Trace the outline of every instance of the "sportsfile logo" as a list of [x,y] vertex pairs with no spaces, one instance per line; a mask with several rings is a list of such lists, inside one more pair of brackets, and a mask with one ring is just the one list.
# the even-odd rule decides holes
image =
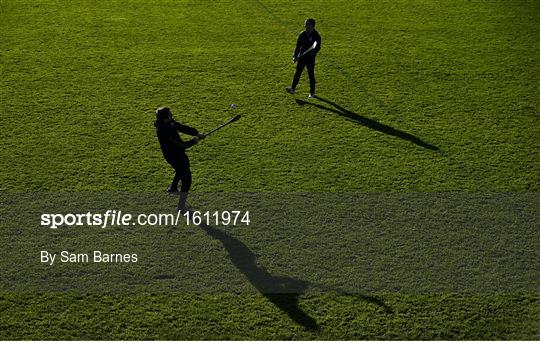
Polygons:
[[96,226],[103,229],[108,227],[117,226],[130,226],[134,225],[147,226],[161,226],[176,225],[180,222],[181,214],[180,210],[176,214],[159,213],[161,214],[140,214],[136,215],[136,220],[133,219],[134,215],[128,213],[124,213],[120,210],[108,210],[104,213],[90,213],[92,212],[72,214],[74,213],[65,214],[53,213],[45,213],[41,215],[41,226],[46,226],[52,229],[56,229],[63,226],[69,227],[74,226]]

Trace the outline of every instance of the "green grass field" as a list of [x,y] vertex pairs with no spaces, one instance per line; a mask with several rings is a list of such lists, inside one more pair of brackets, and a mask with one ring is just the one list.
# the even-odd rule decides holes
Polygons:
[[[2,238],[0,304],[0,339],[520,339],[539,340],[540,308],[538,210],[533,208],[540,188],[540,49],[538,29],[540,6],[536,1],[283,1],[269,0],[215,1],[30,1],[0,0],[1,129],[0,174]],[[180,291],[135,294],[8,290],[12,275],[32,272],[31,260],[40,248],[21,244],[37,237],[37,216],[26,215],[27,206],[12,201],[23,192],[40,199],[39,193],[105,193],[115,192],[147,194],[166,190],[173,173],[162,157],[153,126],[155,108],[168,105],[178,120],[206,132],[238,112],[243,118],[190,150],[194,193],[287,193],[423,194],[528,194],[534,227],[512,241],[518,246],[509,253],[528,265],[524,277],[516,277],[516,289],[473,291],[427,291],[420,293],[387,289],[344,294],[328,291],[284,294]],[[281,269],[278,261],[272,262],[288,233],[281,226],[258,232],[222,229],[225,235],[206,229],[179,230],[155,242],[184,242],[185,255],[207,256],[218,265],[210,276],[219,277],[221,272],[242,278],[250,273],[235,263],[233,246],[243,248],[273,275]],[[316,68],[318,100],[307,100],[308,84],[305,73],[294,97],[284,93],[295,71],[290,55],[306,17],[314,17],[323,40]],[[400,256],[400,242],[411,238],[405,233],[393,235],[390,245],[376,245]],[[461,241],[452,231],[466,231],[467,225],[460,221],[439,236],[446,242]],[[417,251],[419,257],[429,261],[440,246],[434,242]],[[11,227],[5,218],[28,218],[36,227]],[[316,245],[318,240],[306,231],[306,239],[291,242],[294,247]],[[503,224],[490,236],[510,238]],[[340,231],[329,224],[328,236],[339,236]],[[13,252],[26,246],[29,257]],[[467,239],[455,249],[468,251]],[[70,235],[66,239],[77,245],[77,238]],[[501,242],[493,246],[515,246]],[[347,243],[358,237],[349,234]],[[384,266],[379,275],[384,280]]]

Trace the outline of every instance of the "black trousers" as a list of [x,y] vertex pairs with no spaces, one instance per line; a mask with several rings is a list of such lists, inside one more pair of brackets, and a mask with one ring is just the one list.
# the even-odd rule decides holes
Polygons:
[[314,71],[315,67],[315,58],[300,58],[297,62],[295,74],[293,78],[292,88],[295,89],[299,82],[302,73],[304,68],[306,67],[308,72],[309,79],[310,85],[310,94],[315,94],[315,75]]
[[174,169],[175,170],[175,174],[171,184],[171,189],[177,189],[179,183],[181,184],[180,191],[181,193],[179,199],[178,208],[185,208],[188,195],[192,182],[192,175],[190,169],[190,164],[187,155],[183,154],[176,158],[167,160]]

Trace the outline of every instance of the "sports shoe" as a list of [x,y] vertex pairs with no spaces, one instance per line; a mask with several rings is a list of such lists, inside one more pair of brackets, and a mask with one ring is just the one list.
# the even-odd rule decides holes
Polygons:
[[179,192],[178,188],[176,188],[168,187],[166,191],[169,193],[173,193],[171,194],[177,193]]
[[312,99],[315,98],[315,94],[310,93],[307,97],[308,99]]
[[295,93],[295,89],[291,87],[287,87],[286,90],[286,92],[290,93],[288,94],[293,94]]

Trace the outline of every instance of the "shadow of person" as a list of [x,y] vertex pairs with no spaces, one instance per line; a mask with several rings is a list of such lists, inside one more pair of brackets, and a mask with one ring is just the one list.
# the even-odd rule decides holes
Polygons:
[[321,109],[335,113],[348,119],[364,126],[392,136],[394,136],[413,143],[421,147],[434,151],[439,151],[438,147],[430,144],[411,134],[396,129],[390,126],[383,124],[350,111],[342,107],[337,104],[319,96],[313,96],[317,99],[332,106],[333,108],[319,104],[298,99],[296,99],[296,103],[302,106],[305,105],[309,105]]
[[[303,294],[311,287],[315,287],[326,291],[341,292],[323,285],[311,284],[306,281],[286,276],[276,276],[271,274],[263,267],[257,265],[255,254],[241,241],[231,236],[225,232],[202,223],[198,226],[210,236],[221,242],[228,253],[232,263],[262,295],[284,312],[294,321],[308,330],[315,331],[320,330],[320,327],[315,320],[299,307],[299,296]],[[355,293],[354,297],[379,306],[383,308],[386,313],[392,313],[392,310],[381,300],[375,297]]]
[[294,321],[309,330],[315,331],[321,329],[315,320],[299,308],[299,296],[305,292],[309,286],[308,282],[284,276],[273,276],[263,267],[258,266],[256,262],[256,256],[244,243],[220,230],[203,223],[198,226],[203,229],[208,235],[220,241],[228,253],[232,263],[248,280],[257,290],[281,310],[286,313]]

